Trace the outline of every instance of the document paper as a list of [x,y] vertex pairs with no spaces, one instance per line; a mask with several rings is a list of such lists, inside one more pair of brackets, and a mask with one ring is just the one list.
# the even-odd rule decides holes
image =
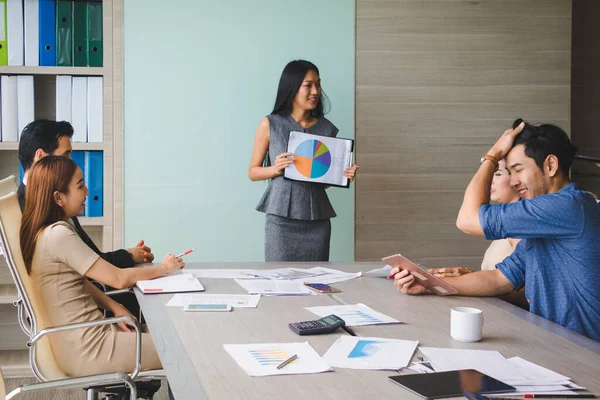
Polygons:
[[359,326],[385,324],[401,323],[401,322],[384,314],[378,312],[363,304],[359,303],[355,305],[318,306],[314,307],[306,307],[306,309],[321,317],[323,317],[334,314],[344,320],[346,325],[350,327],[355,326]]
[[333,367],[357,369],[396,370],[407,367],[416,349],[419,342],[404,340],[370,337],[341,336],[329,349],[323,357],[326,362]]
[[[241,367],[247,372],[249,376],[262,376],[318,373],[331,371],[331,368],[307,342],[302,342],[298,343],[275,343],[253,344],[223,344],[224,348],[238,364]],[[277,369],[278,365],[294,355],[298,357],[281,369]]]
[[246,295],[224,294],[176,294],[168,301],[167,306],[183,307],[191,303],[194,304],[228,304],[235,308],[256,308],[260,299],[261,295]]
[[322,136],[304,133],[291,130],[288,143],[288,152],[293,153],[293,158],[294,162],[287,167],[284,171],[285,178],[301,181],[313,182],[345,187],[349,187],[349,181],[343,174],[345,168],[349,167],[352,162],[353,140]]

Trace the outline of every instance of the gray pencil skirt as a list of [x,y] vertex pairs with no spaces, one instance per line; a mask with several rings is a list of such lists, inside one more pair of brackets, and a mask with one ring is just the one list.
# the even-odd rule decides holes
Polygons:
[[300,261],[328,261],[329,257],[331,230],[331,224],[330,219],[308,221],[302,220],[291,219],[270,214],[266,214],[265,231],[265,259],[267,262]]

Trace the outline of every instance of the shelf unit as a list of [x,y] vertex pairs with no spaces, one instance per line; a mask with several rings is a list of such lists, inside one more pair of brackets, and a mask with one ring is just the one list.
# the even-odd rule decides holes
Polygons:
[[[55,119],[55,76],[60,75],[83,76],[99,76],[103,78],[103,91],[104,99],[103,120],[104,130],[102,143],[73,143],[73,150],[103,151],[104,165],[104,193],[103,216],[92,218],[82,217],[80,221],[99,248],[105,251],[123,247],[123,176],[122,172],[123,158],[123,75],[122,44],[123,0],[103,0],[103,67],[72,67],[0,66],[0,75],[34,75],[35,109],[35,118]],[[0,179],[10,175],[19,176],[18,149],[18,142],[0,142]]]

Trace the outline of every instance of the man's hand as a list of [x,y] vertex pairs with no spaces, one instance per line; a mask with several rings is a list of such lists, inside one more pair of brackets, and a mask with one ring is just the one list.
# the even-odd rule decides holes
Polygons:
[[154,260],[154,256],[151,251],[149,247],[144,245],[144,241],[142,240],[135,246],[137,247],[128,249],[132,256],[135,264],[142,263],[149,263]]
[[473,272],[469,268],[463,267],[451,267],[449,268],[432,268],[427,271],[433,275],[433,276],[438,278],[453,277],[460,276],[469,273]]
[[596,163],[596,166],[600,168],[600,163]]
[[[394,275],[394,284],[398,290],[406,294],[416,295],[427,294],[432,294],[431,291],[415,281],[415,277],[406,270],[402,270]],[[392,269],[391,273],[394,273],[394,269]]]
[[491,155],[495,157],[497,161],[504,159],[513,146],[515,139],[522,131],[526,123],[522,122],[514,129],[510,129],[506,130],[488,152],[487,154]]
[[[116,302],[113,303],[111,311],[114,315],[115,317],[124,316],[130,316],[137,320],[127,309],[120,304]],[[125,322],[120,322],[117,324],[122,331],[127,332],[135,332],[135,328],[131,326]]]

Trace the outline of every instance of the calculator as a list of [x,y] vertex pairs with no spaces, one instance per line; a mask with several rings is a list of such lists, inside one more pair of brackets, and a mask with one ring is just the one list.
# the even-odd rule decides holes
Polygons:
[[298,322],[292,323],[289,324],[290,329],[299,335],[305,335],[324,334],[331,333],[337,330],[337,329],[345,326],[345,321],[339,317],[333,314],[322,318],[318,320]]

